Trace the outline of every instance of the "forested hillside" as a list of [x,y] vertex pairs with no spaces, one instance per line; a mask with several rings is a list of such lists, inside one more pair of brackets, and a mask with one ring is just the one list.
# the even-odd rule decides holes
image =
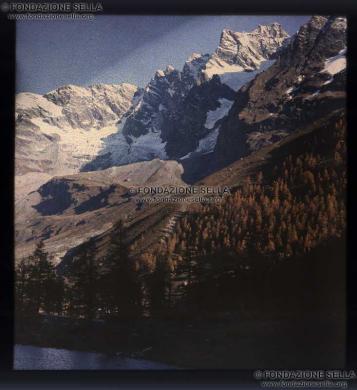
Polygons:
[[[236,187],[232,195],[226,196],[220,203],[203,205],[201,210],[187,214],[181,219],[168,243],[166,252],[158,252],[157,269],[162,269],[162,257],[171,259],[173,271],[170,277],[179,282],[182,296],[190,296],[191,303],[202,307],[205,298],[209,296],[207,310],[212,309],[215,301],[217,310],[226,305],[233,307],[247,304],[250,295],[257,295],[256,309],[260,307],[259,299],[271,292],[271,282],[278,276],[281,280],[291,278],[290,283],[299,278],[306,288],[305,292],[313,302],[316,297],[310,288],[325,282],[331,283],[330,292],[341,289],[343,283],[344,255],[344,239],[346,224],[346,170],[345,117],[340,114],[329,121],[319,125],[311,132],[275,150],[269,164],[263,165],[259,171],[245,178],[242,185]],[[325,279],[331,267],[336,270],[335,281]],[[282,288],[279,294],[286,295],[288,290]],[[303,286],[295,286],[297,295]],[[244,299],[241,294],[244,288]],[[150,260],[155,262],[155,256]]]
[[[270,309],[279,296],[272,296],[270,304],[266,298],[277,278],[282,279],[291,278],[290,283],[300,279],[306,284],[304,294],[309,296],[310,302],[315,302],[314,284],[331,283],[330,293],[341,288],[342,279],[334,284],[325,278],[331,266],[340,276],[343,269],[344,238],[346,222],[346,171],[345,118],[341,113],[316,125],[313,130],[275,149],[267,163],[233,187],[231,195],[225,195],[219,203],[197,205],[182,215],[166,241],[137,256],[130,253],[137,244],[126,240],[125,226],[119,221],[112,234],[107,253],[99,258],[92,255],[97,252],[94,240],[86,244],[65,272],[54,268],[40,245],[30,262],[22,261],[18,268],[17,288],[18,310],[53,313],[90,318],[172,314],[182,312],[189,314],[190,310],[213,311],[227,309],[262,310],[261,304]],[[295,286],[295,300],[302,290],[300,286]],[[281,294],[288,297],[289,284]],[[43,297],[38,297],[40,283]],[[31,278],[38,281],[35,287]]]

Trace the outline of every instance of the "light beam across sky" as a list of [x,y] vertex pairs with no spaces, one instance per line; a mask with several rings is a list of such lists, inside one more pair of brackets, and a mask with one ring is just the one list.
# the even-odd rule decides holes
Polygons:
[[193,52],[212,53],[218,45],[221,32],[225,28],[237,31],[250,31],[260,24],[279,22],[290,35],[294,34],[302,24],[308,20],[310,16],[237,16],[233,15],[211,16],[97,16],[91,21],[67,20],[43,21],[17,21],[17,43],[16,47],[17,65],[17,92],[33,92],[42,94],[67,84],[88,85],[96,83],[114,83],[129,82],[144,87],[157,69],[163,69],[169,64],[181,70],[185,61]]

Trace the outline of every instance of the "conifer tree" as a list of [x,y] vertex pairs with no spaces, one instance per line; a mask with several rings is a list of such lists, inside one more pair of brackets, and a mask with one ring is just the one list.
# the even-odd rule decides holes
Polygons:
[[16,313],[20,314],[24,314],[28,312],[30,308],[29,302],[30,298],[29,293],[29,289],[31,266],[26,259],[21,259],[15,270],[16,274],[15,275],[15,307]]
[[67,292],[68,296],[70,314],[89,319],[95,318],[98,310],[98,285],[99,275],[98,268],[95,257],[95,247],[94,240],[91,239],[83,245],[79,254],[74,260],[69,278],[70,287]]
[[126,234],[123,222],[120,220],[114,227],[110,239],[109,247],[104,260],[104,264],[105,270],[101,279],[102,292],[105,311],[113,317],[119,317],[136,316],[140,313],[142,293],[141,288],[141,283],[133,260],[129,256],[129,251],[126,239]]
[[156,261],[154,271],[147,276],[146,281],[147,289],[149,298],[150,310],[152,315],[170,307],[171,299],[171,279],[172,265],[169,259],[167,259],[165,255],[159,252],[156,256]]
[[56,275],[55,268],[49,259],[47,254],[44,249],[44,245],[43,241],[40,241],[30,259],[30,263],[29,278],[27,286],[27,292],[29,299],[29,304],[33,312],[37,314],[40,311],[50,313],[54,311],[53,303],[55,299],[55,295],[52,288],[56,280]]

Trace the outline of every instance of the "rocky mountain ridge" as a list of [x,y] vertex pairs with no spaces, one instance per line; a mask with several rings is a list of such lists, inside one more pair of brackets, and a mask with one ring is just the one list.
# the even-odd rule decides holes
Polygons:
[[222,125],[211,161],[211,171],[243,157],[265,145],[276,142],[296,129],[345,106],[346,60],[346,33],[347,23],[345,18],[339,17],[332,17],[314,16],[310,21],[302,26],[298,32],[279,53],[277,59],[268,69],[257,76],[238,91],[232,109]]
[[193,53],[180,71],[169,65],[165,70],[158,70],[144,90],[130,84],[109,85],[101,84],[85,87],[70,85],[61,87],[44,95],[21,93],[16,98],[16,155],[17,195],[22,196],[28,185],[31,191],[51,176],[100,169],[156,158],[171,159],[190,158],[191,153],[205,154],[213,150],[218,135],[220,122],[227,114],[234,99],[234,91],[270,64],[276,50],[285,43],[288,35],[278,23],[265,26],[259,26],[251,32],[234,32],[226,29],[222,32],[217,50],[211,55]]
[[262,62],[273,58],[278,49],[282,47],[289,37],[288,33],[285,31],[279,23],[273,23],[269,25],[260,25],[251,32],[235,32],[228,29],[224,29],[221,35],[220,42],[218,48],[205,65],[203,72],[206,79],[211,77],[215,74],[220,74],[244,71],[253,71],[259,68]]
[[116,131],[116,123],[129,108],[138,88],[130,84],[107,85],[102,84],[89,87],[83,87],[68,85],[44,95],[29,93],[19,93],[16,98],[16,151],[15,155],[16,179],[16,198],[23,194],[34,189],[39,185],[54,175],[67,174],[77,172],[84,163],[94,158],[102,146],[102,138]]
[[234,97],[234,91],[270,64],[275,52],[286,42],[288,35],[277,22],[266,26],[260,26],[251,32],[234,32],[226,29],[222,32],[218,48],[212,55],[193,53],[180,71],[169,65],[165,70],[158,70],[134,105],[123,118],[118,128],[118,132],[108,137],[106,145],[95,159],[84,167],[84,171],[103,169],[115,165],[120,165],[153,158],[172,159],[189,158],[192,152],[203,154],[211,151],[217,137],[219,122],[228,112]]
[[[166,205],[151,205],[142,209],[127,195],[128,188],[139,183],[184,184],[183,182],[195,182],[223,169],[233,162],[243,160],[236,169],[245,169],[245,157],[254,153],[260,159],[259,149],[277,144],[283,139],[334,111],[344,109],[346,73],[346,18],[315,16],[289,40],[276,24],[269,30],[262,26],[247,35],[226,31],[222,33],[220,46],[213,55],[193,54],[180,71],[170,66],[157,72],[145,89],[130,87],[124,88],[124,97],[108,108],[106,101],[108,94],[98,91],[79,92],[76,88],[64,88],[41,97],[31,96],[31,104],[19,100],[17,115],[17,193],[22,195],[16,205],[17,257],[28,255],[39,240],[45,240],[46,249],[58,259],[89,238],[95,236],[105,237],[117,218],[128,218],[133,240],[145,233],[148,227],[158,230],[173,211]],[[259,34],[270,34],[264,45],[251,52],[240,46],[244,36],[247,40]],[[209,62],[219,57],[223,68],[234,62],[234,71],[204,76]],[[98,114],[98,101],[89,97],[98,92],[104,109]],[[86,119],[89,114],[94,127],[87,127]],[[128,107],[126,112],[121,111],[119,102]],[[150,242],[160,236],[145,236]]]

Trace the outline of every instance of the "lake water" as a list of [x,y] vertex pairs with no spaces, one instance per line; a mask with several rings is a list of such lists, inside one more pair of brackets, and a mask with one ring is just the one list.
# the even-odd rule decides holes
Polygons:
[[14,368],[20,370],[81,370],[96,369],[101,370],[105,369],[112,370],[122,369],[124,370],[147,369],[151,370],[174,369],[174,367],[167,365],[150,361],[138,359],[127,358],[99,353],[74,351],[64,349],[46,348],[23,345],[16,345],[14,352]]

